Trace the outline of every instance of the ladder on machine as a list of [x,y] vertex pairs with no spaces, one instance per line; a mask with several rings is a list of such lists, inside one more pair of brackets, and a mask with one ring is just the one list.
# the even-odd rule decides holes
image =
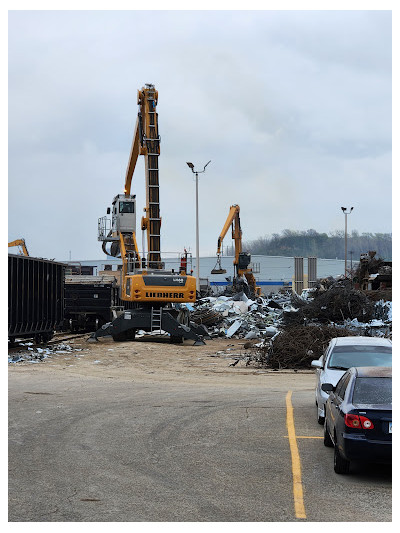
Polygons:
[[150,331],[152,332],[156,330],[161,330],[162,314],[162,308],[158,309],[151,308],[151,316]]

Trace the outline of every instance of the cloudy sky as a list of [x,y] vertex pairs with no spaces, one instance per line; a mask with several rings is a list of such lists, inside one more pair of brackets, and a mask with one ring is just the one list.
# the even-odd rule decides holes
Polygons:
[[[160,178],[163,252],[181,252],[185,246],[195,252],[195,180],[185,161],[192,161],[199,170],[211,159],[205,173],[199,176],[200,224],[200,250],[203,255],[215,254],[217,240],[231,204],[240,204],[244,240],[251,240],[287,229],[300,230],[313,229],[325,233],[345,227],[341,206],[355,206],[348,227],[363,232],[391,232],[391,82],[391,12],[387,11],[14,11],[9,14],[9,127],[8,240],[25,237],[31,255],[66,260],[100,259],[103,255],[97,236],[97,219],[104,215],[114,196],[122,191],[137,112],[137,91],[146,83],[153,83],[159,92],[158,112],[161,139]],[[145,200],[144,161],[138,161],[131,192],[137,194],[139,220]]]

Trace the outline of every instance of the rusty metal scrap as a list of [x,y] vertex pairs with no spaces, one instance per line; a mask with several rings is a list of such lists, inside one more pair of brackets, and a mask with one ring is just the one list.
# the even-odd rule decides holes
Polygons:
[[197,324],[212,325],[217,325],[223,321],[223,315],[219,312],[212,309],[205,308],[207,309],[199,309],[191,313],[191,320]]
[[284,323],[288,325],[291,324],[304,325],[305,322],[312,320],[322,323],[333,322],[342,322],[347,319],[357,319],[361,322],[367,322],[372,319],[374,311],[374,305],[363,292],[344,286],[333,286],[327,290],[319,292],[313,301],[306,302],[298,297],[294,296],[292,300],[292,305],[299,310],[295,313],[287,313],[284,317]]
[[321,325],[298,326],[288,326],[272,339],[268,342],[262,344],[251,349],[252,353],[247,363],[254,362],[260,366],[269,367],[273,369],[310,369],[311,361],[320,357],[331,339],[335,337],[344,336],[355,335],[355,332],[342,328],[337,328],[333,326]]

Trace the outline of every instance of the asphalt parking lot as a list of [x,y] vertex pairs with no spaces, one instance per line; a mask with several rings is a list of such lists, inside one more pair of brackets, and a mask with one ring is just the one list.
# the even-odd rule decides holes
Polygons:
[[[391,521],[391,467],[354,465],[349,476],[341,476],[333,472],[333,451],[322,444],[322,427],[316,423],[313,392],[314,378],[313,373],[261,372],[246,368],[228,368],[228,360],[211,356],[216,350],[215,344],[196,352],[187,346],[174,347],[165,366],[154,357],[144,366],[140,354],[158,349],[145,343],[138,350],[136,358],[121,359],[124,350],[132,352],[132,343],[120,343],[118,357],[107,348],[99,362],[99,353],[89,351],[84,357],[71,359],[67,356],[30,365],[25,363],[9,366],[9,522],[89,522],[132,522],[208,521],[217,522]],[[171,367],[174,356],[182,365]]]

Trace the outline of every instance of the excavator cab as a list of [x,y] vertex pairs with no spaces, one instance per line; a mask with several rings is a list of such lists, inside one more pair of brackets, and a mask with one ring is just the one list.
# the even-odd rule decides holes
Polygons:
[[136,195],[119,194],[114,198],[112,206],[112,231],[118,234],[127,232],[132,233],[136,232]]
[[241,252],[240,254],[239,252],[238,263],[238,270],[247,270],[251,261],[251,257],[250,253],[245,252]]

